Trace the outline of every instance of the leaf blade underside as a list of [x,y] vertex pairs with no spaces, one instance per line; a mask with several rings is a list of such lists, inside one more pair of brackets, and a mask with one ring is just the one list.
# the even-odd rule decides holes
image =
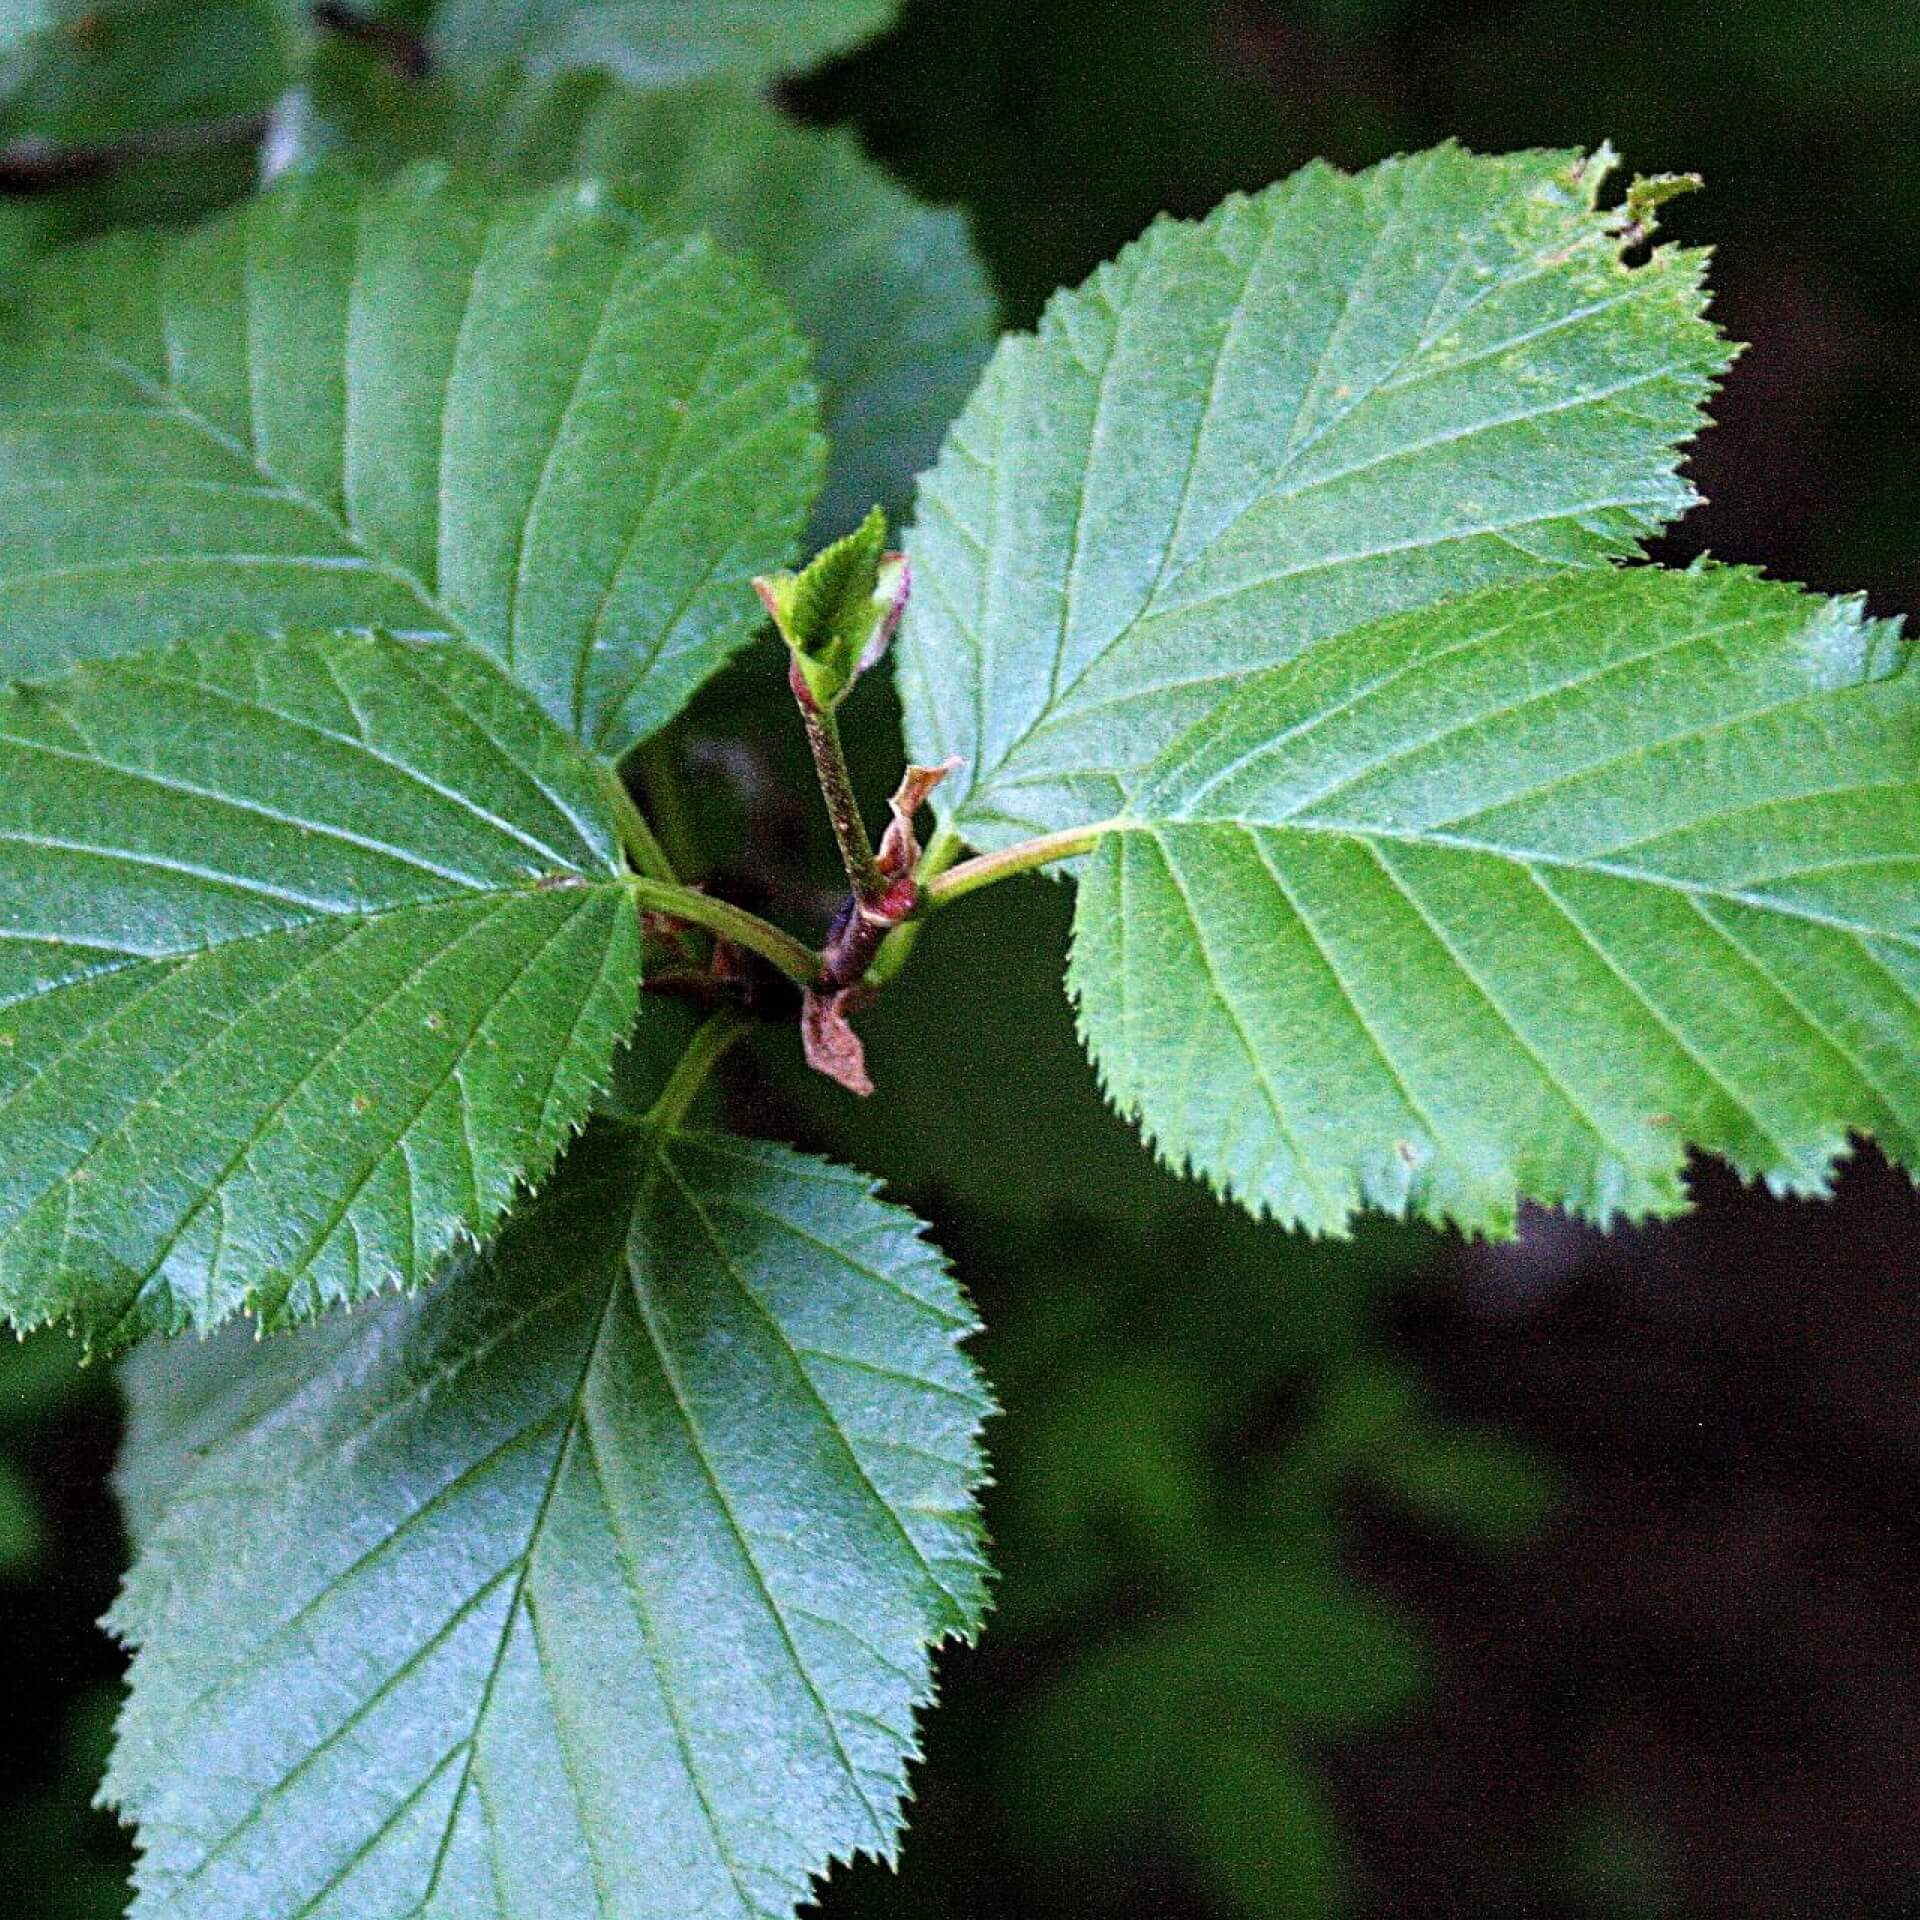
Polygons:
[[[977,1627],[984,1591],[971,1493],[982,1475],[976,1431],[989,1405],[958,1345],[973,1320],[912,1218],[875,1200],[866,1181],[776,1145],[608,1127],[588,1136],[547,1190],[444,1288],[241,1355],[223,1382],[176,1376],[163,1346],[132,1365],[134,1496],[146,1547],[112,1620],[139,1649],[108,1793],[141,1823],[140,1920],[368,1915],[556,1920],[787,1916],[833,1859],[892,1851],[933,1642]],[[149,1434],[161,1473],[137,1475]]]
[[1506,1232],[1525,1198],[1603,1218],[1675,1211],[1687,1146],[1712,1150],[1781,1191],[1817,1192],[1855,1130],[1910,1166],[1920,1152],[1920,698],[1895,629],[1733,568],[1581,574],[1485,593],[1356,631],[1258,679],[1163,758],[1124,825],[1085,865],[1069,981],[1109,1093],[1173,1164],[1186,1164],[1254,1209],[1321,1231],[1340,1231],[1361,1205]]

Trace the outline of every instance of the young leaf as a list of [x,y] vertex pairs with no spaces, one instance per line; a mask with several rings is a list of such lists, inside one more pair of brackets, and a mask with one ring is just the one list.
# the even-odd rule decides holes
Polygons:
[[434,18],[433,47],[451,68],[484,69],[520,58],[536,71],[605,66],[637,86],[664,89],[718,76],[753,85],[814,65],[876,35],[893,21],[898,0],[699,0],[530,0],[441,0]]
[[482,1236],[581,1122],[633,1011],[639,967],[637,916],[623,884],[607,780],[491,663],[455,647],[342,635],[200,644],[90,667],[0,696],[0,1191],[0,1308],[18,1327],[66,1318],[108,1344],[154,1329],[205,1328],[244,1308],[277,1325],[425,1276],[462,1234]]
[[931,765],[956,752],[969,762],[939,803],[972,842],[988,847],[1115,813],[1153,757],[1244,677],[1368,619],[1496,582],[1619,557],[1692,502],[1675,459],[1728,352],[1702,315],[1701,254],[1661,249],[1639,268],[1621,262],[1622,217],[1595,209],[1610,157],[1538,152],[1490,159],[1447,147],[1348,177],[1316,165],[1255,198],[1232,198],[1199,225],[1164,222],[1048,310],[1037,335],[1006,339],[923,488],[909,553],[920,588],[901,637],[901,680],[911,757]]
[[1085,871],[1070,976],[1086,1036],[1115,1104],[1136,1114],[1163,1155],[1282,1220],[1336,1232],[1362,1204],[1505,1231],[1526,1197],[1603,1218],[1674,1210],[1688,1143],[1716,1152],[1781,1191],[1818,1192],[1851,1129],[1871,1134],[1897,1160],[1920,1158],[1920,683],[1893,628],[1738,570],[1575,572],[1363,627],[1257,679],[1163,757]]
[[420,168],[379,189],[307,175],[180,242],[124,236],[58,258],[38,291],[38,339],[0,359],[0,485],[11,514],[0,574],[0,672],[18,677],[232,625],[374,626],[463,640],[493,656],[590,747],[613,757],[665,722],[757,623],[748,580],[784,559],[816,486],[821,455],[802,343],[768,292],[703,240],[661,238],[594,188],[572,187],[514,199]]
[[[888,552],[886,515],[876,505],[856,528],[815,555],[804,567],[756,579],[754,586],[815,703],[828,709],[841,702],[860,674],[884,655],[911,589],[903,556]],[[919,801],[907,813],[909,824]]]
[[127,1370],[135,1406],[126,1463],[145,1546],[111,1621],[138,1648],[108,1794],[141,1824],[139,1920],[293,1920],[300,1915],[415,1915],[421,1920],[668,1920],[788,1916],[831,1860],[893,1852],[932,1642],[978,1627],[984,1576],[971,1495],[983,1475],[976,1433],[989,1404],[957,1344],[973,1322],[911,1217],[874,1199],[867,1181],[771,1144],[609,1125],[595,1130],[499,1242],[431,1293],[254,1349],[226,1374],[151,1346]]
[[329,45],[313,74],[311,110],[300,133],[305,145],[381,169],[435,154],[466,168],[542,183],[581,176],[617,180],[622,201],[672,231],[701,229],[757,262],[813,344],[832,464],[813,522],[817,542],[842,534],[876,500],[895,511],[906,506],[912,476],[930,461],[988,357],[994,302],[962,214],[921,204],[864,155],[852,134],[797,125],[751,94],[718,83],[675,93],[647,93],[603,72],[534,77],[512,68],[471,87],[445,75],[424,86],[402,81],[352,50]]

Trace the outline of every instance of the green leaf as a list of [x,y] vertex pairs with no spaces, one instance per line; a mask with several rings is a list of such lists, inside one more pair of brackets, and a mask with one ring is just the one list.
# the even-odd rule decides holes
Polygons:
[[39,289],[39,338],[0,360],[0,474],[11,534],[0,563],[0,672],[21,677],[230,625],[375,626],[466,641],[500,661],[562,724],[611,757],[665,722],[757,623],[749,579],[785,558],[817,482],[821,452],[801,341],[763,286],[701,239],[664,239],[592,186],[512,198],[420,168],[379,189],[305,176],[181,242],[124,236],[60,257]]
[[277,1325],[425,1276],[461,1236],[487,1233],[526,1180],[542,1176],[606,1079],[637,994],[639,933],[616,848],[608,780],[488,662],[451,646],[342,636],[205,643],[96,666],[0,696],[0,1125],[9,1144],[0,1175],[0,1308],[20,1327],[66,1318],[100,1341],[214,1323],[244,1308]]
[[887,527],[884,511],[875,506],[854,530],[818,553],[799,572],[777,575],[779,610],[776,622],[788,644],[811,656],[837,644],[846,647],[855,658],[879,619],[880,565],[887,546]]
[[46,1551],[46,1533],[33,1488],[23,1471],[12,1459],[0,1454],[0,1579],[20,1578],[35,1573]]
[[486,69],[517,58],[537,71],[605,66],[639,87],[668,88],[716,77],[755,85],[818,63],[868,40],[892,23],[899,0],[702,0],[695,6],[684,0],[441,0],[434,17],[433,46],[440,59],[453,68]]
[[58,190],[35,194],[24,204],[42,244],[81,237],[117,224],[191,221],[252,191],[258,177],[258,124],[288,80],[295,37],[277,0],[31,0],[0,9],[0,144],[25,150],[114,150],[109,167],[77,167]]
[[0,0],[0,134],[9,139],[31,136],[64,143],[101,141],[165,126],[206,121],[266,106],[287,78],[287,23],[274,0]]
[[140,1920],[292,1920],[298,1914],[583,1920],[789,1915],[832,1859],[894,1852],[915,1710],[930,1694],[930,1642],[974,1631],[983,1609],[983,1566],[970,1495],[983,1475],[976,1432],[989,1404],[957,1343],[973,1326],[960,1295],[913,1222],[857,1177],[771,1144],[609,1125],[592,1133],[500,1241],[433,1292],[238,1354],[223,1386],[206,1364],[153,1345],[128,1368],[134,1408],[127,1463],[145,1546],[111,1621],[139,1649],[108,1794],[141,1823]]
[[754,96],[717,84],[672,94],[647,93],[602,72],[536,77],[511,69],[469,89],[446,77],[424,88],[401,81],[354,51],[333,46],[317,68],[304,143],[381,169],[436,153],[464,167],[542,183],[577,177],[618,179],[622,200],[670,230],[702,229],[757,262],[814,345],[832,465],[812,523],[817,541],[839,535],[876,500],[895,511],[907,504],[912,476],[934,458],[941,435],[966,399],[990,348],[995,305],[963,214],[920,204],[864,155],[853,135],[796,125]]
[[1070,974],[1087,1040],[1115,1103],[1138,1116],[1159,1150],[1259,1211],[1337,1232],[1362,1204],[1505,1232],[1526,1197],[1602,1218],[1674,1211],[1687,1144],[1717,1152],[1779,1191],[1819,1192],[1851,1130],[1872,1134],[1896,1160],[1920,1164],[1920,681],[1895,630],[1740,570],[1575,572],[1362,628],[1256,680],[1165,756],[1086,868]]
[[1594,209],[1610,157],[1538,152],[1490,159],[1447,147],[1348,177],[1318,165],[1251,199],[1232,198],[1199,225],[1164,222],[1049,308],[1037,334],[1006,339],[923,487],[909,551],[918,588],[901,639],[901,683],[913,760],[967,759],[935,803],[975,844],[991,847],[1115,813],[1157,753],[1245,677],[1366,620],[1496,582],[1619,557],[1692,502],[1675,462],[1728,351],[1702,316],[1701,254],[1662,249],[1633,270],[1621,263],[1622,217]]

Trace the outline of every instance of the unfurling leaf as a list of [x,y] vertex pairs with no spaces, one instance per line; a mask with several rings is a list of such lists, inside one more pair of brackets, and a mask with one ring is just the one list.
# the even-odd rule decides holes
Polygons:
[[907,604],[912,579],[904,556],[886,551],[887,525],[883,510],[875,505],[858,528],[816,555],[803,569],[755,579],[753,584],[813,702],[826,709],[839,705],[860,675],[883,657]]
[[65,1319],[106,1344],[151,1330],[204,1329],[243,1309],[279,1325],[425,1277],[462,1236],[483,1236],[582,1121],[634,1011],[640,948],[605,775],[489,662],[458,647],[350,634],[209,642],[92,666],[0,696],[0,1219],[0,1308],[18,1327]]
[[135,1920],[290,1920],[298,1914],[455,1920],[785,1920],[832,1860],[893,1853],[933,1643],[977,1629],[985,1600],[974,1493],[986,1396],[957,1344],[973,1325],[962,1298],[908,1215],[875,1200],[865,1180],[770,1144],[611,1127],[593,1133],[491,1253],[472,1257],[430,1294],[182,1368],[170,1346],[148,1347],[128,1369],[135,1410],[125,1468],[144,1546],[112,1622],[138,1649],[108,1793],[141,1827]]

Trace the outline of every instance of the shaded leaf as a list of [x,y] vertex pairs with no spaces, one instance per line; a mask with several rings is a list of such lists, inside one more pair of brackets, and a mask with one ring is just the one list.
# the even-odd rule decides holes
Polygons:
[[604,777],[490,663],[456,648],[344,634],[316,639],[219,641],[101,665],[0,696],[0,1123],[9,1144],[0,1178],[0,1307],[20,1327],[67,1318],[101,1341],[216,1322],[243,1308],[277,1324],[424,1277],[462,1234],[483,1235],[581,1121],[634,1009],[640,946]]
[[15,0],[0,7],[0,138],[35,137],[64,144],[96,142],[169,125],[208,120],[265,106],[286,79],[289,23],[275,0],[55,0]]
[[44,1525],[31,1483],[13,1460],[0,1454],[0,1579],[20,1578],[36,1571],[45,1551],[46,1539]]
[[31,0],[0,9],[0,145],[19,159],[65,155],[69,165],[48,175],[58,190],[36,193],[25,206],[41,244],[82,237],[117,224],[186,223],[249,193],[258,179],[259,122],[289,78],[297,36],[289,7],[272,0]]
[[0,478],[11,534],[0,564],[0,670],[16,677],[230,625],[373,625],[466,641],[498,659],[564,725],[610,756],[664,723],[756,623],[750,577],[784,558],[816,484],[820,454],[802,344],[767,291],[702,239],[664,239],[591,187],[511,198],[420,168],[379,189],[305,176],[180,242],[124,235],[57,258],[38,289],[38,340],[0,360]]
[[1819,1192],[1852,1130],[1913,1166],[1920,1143],[1920,685],[1895,630],[1745,571],[1573,573],[1361,628],[1255,680],[1160,761],[1123,824],[1085,865],[1070,974],[1086,1037],[1114,1102],[1137,1116],[1159,1150],[1254,1208],[1320,1230],[1340,1230],[1362,1204],[1506,1232],[1523,1197],[1603,1218],[1674,1211],[1689,1143],[1784,1191]]
[[1594,207],[1609,157],[1536,152],[1488,159],[1448,146],[1348,177],[1318,165],[1251,199],[1233,197],[1200,224],[1164,222],[1049,308],[1036,335],[1005,339],[923,488],[909,549],[918,588],[899,645],[910,755],[929,764],[957,751],[970,765],[942,794],[943,815],[984,847],[1100,818],[1119,809],[1155,756],[1246,676],[1370,619],[1482,586],[1618,557],[1691,503],[1676,457],[1728,352],[1701,314],[1701,255],[1666,248],[1632,271],[1620,262],[1620,218]]
[[610,1127],[593,1133],[500,1242],[432,1293],[228,1358],[228,1374],[153,1345],[128,1370],[135,1408],[125,1470],[145,1547],[112,1620],[139,1649],[108,1792],[142,1824],[142,1920],[288,1920],[294,1913],[574,1920],[788,1915],[831,1859],[893,1851],[916,1708],[930,1691],[929,1643],[976,1627],[984,1599],[972,1492],[985,1397],[956,1343],[972,1326],[962,1299],[909,1216],[875,1201],[866,1181],[774,1145]]
[[827,486],[813,517],[817,541],[843,533],[875,500],[898,510],[967,396],[991,347],[995,305],[963,214],[921,204],[864,155],[853,135],[797,125],[753,96],[717,84],[669,94],[648,93],[601,72],[535,78],[512,69],[465,88],[449,77],[424,89],[401,82],[348,50],[329,48],[315,76],[304,145],[384,168],[427,154],[536,183],[586,176],[619,180],[623,200],[669,229],[702,229],[756,261],[813,342],[831,457]]
[[436,54],[450,66],[481,70],[521,58],[538,71],[607,66],[635,86],[673,87],[715,77],[756,84],[815,64],[871,38],[892,22],[898,0],[442,0],[435,10],[432,41]]

